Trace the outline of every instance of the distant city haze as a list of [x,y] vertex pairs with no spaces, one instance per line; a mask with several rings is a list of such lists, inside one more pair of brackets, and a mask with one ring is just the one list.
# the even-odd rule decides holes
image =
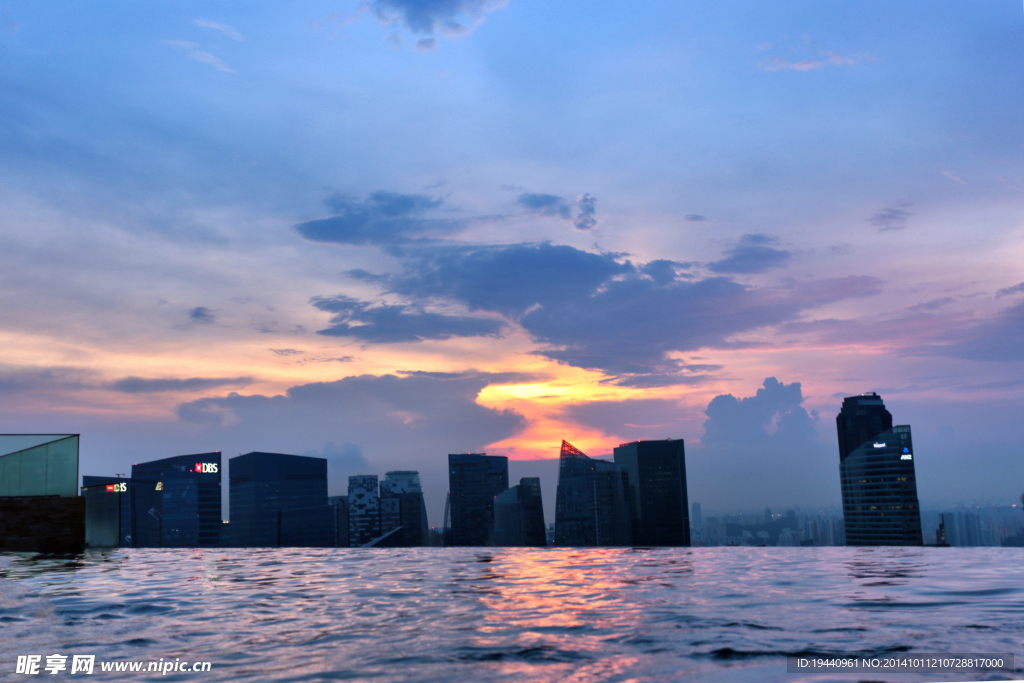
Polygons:
[[559,447],[564,439],[593,458],[610,459],[617,445],[634,440],[684,440],[689,501],[701,503],[705,517],[741,510],[840,509],[839,453],[835,422],[843,397],[878,391],[899,425],[912,425],[917,490],[922,510],[956,513],[955,504],[1017,503],[1024,488],[1024,185],[1020,123],[1024,110],[1024,16],[1014,3],[850,3],[840,6],[647,3],[395,2],[347,0],[329,8],[304,1],[186,9],[162,5],[26,3],[0,8],[0,315],[0,433],[80,434],[82,475],[126,475],[135,464],[191,453],[277,453],[327,458],[329,496],[346,494],[349,476],[419,471],[431,525],[442,525],[450,452],[508,456],[510,482],[539,476],[546,517],[553,522]]

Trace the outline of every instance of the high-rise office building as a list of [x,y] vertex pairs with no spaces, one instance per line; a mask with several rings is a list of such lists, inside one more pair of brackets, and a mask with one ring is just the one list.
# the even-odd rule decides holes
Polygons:
[[629,476],[623,468],[615,463],[590,458],[563,439],[560,456],[559,476],[556,497],[555,546],[624,546],[632,544],[632,530],[630,506]]
[[693,503],[691,506],[691,526],[696,529],[700,529],[703,523],[701,508],[701,503]]
[[[117,476],[97,476],[83,475],[82,480],[82,494],[86,499],[86,547],[133,547],[131,479]],[[116,542],[111,543],[110,535],[116,533]]]
[[840,412],[836,417],[840,459],[841,463],[851,453],[869,440],[873,441],[877,435],[892,429],[893,425],[892,415],[885,407],[882,399],[877,393],[872,392],[845,398]]
[[131,498],[131,538],[133,547],[219,547],[222,530],[221,455],[218,451],[198,454],[175,456],[158,460],[133,464],[128,488]]
[[454,546],[485,546],[491,543],[494,524],[494,498],[508,488],[508,459],[504,456],[492,456],[470,453],[466,454],[449,454],[449,510],[451,527],[447,543]]
[[647,546],[690,546],[690,529],[685,462],[684,441],[679,440],[638,441],[622,444],[614,449],[614,462],[627,473],[630,492],[633,544]]
[[349,477],[348,493],[349,515],[349,542],[351,547],[360,547],[381,536],[381,511],[377,475],[359,475]]
[[404,486],[406,490],[415,492],[417,491],[422,492],[422,488],[418,471],[396,470],[385,472],[385,481],[394,482],[405,482]]
[[332,496],[328,498],[328,504],[333,506],[335,510],[335,533],[336,531],[335,544],[336,547],[350,547],[349,536],[349,522],[348,495],[343,496]]
[[495,523],[493,541],[494,546],[523,547],[545,547],[547,543],[544,522],[540,483],[540,479],[535,477],[521,478],[519,484],[499,494],[495,499]]
[[[282,518],[281,512],[323,507],[327,505],[327,459],[276,453],[252,452],[230,459],[230,505],[231,509],[230,542],[235,547],[279,547],[282,543],[282,522],[306,525],[313,523],[324,526],[330,518],[330,529],[320,529],[315,532],[315,537],[334,536],[333,517],[323,514],[315,514],[309,518],[305,515],[286,515]],[[306,531],[294,534],[289,530],[283,535],[286,542],[307,545]]]
[[846,545],[919,545],[923,544],[914,462],[915,454],[909,425],[893,426],[891,414],[887,411],[881,398],[875,392],[846,398],[837,419],[840,459],[840,469],[846,541]]
[[82,495],[85,499],[85,547],[131,547],[130,526],[131,510],[128,480],[117,477],[99,477],[83,475]]
[[293,509],[284,509],[279,512],[280,547],[336,547],[336,506],[326,503],[317,506]]
[[401,529],[388,540],[391,547],[417,547],[429,544],[429,529],[424,498],[420,484],[419,475],[417,471],[390,471],[385,473],[385,480],[380,483],[381,535],[386,534],[395,529]]

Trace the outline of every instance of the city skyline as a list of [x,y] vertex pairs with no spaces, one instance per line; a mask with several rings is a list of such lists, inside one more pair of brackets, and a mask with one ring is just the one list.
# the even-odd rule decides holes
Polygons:
[[[788,509],[701,514],[701,503],[694,502],[689,516],[682,441],[640,441],[617,445],[614,462],[590,458],[563,440],[554,520],[545,533],[541,479],[528,477],[510,487],[506,457],[478,454],[449,455],[453,504],[440,529],[430,533],[418,471],[390,471],[378,487],[378,475],[350,475],[347,496],[327,497],[327,460],[281,454],[253,453],[233,458],[241,469],[230,475],[231,501],[237,503],[220,524],[220,496],[222,467],[219,453],[184,455],[132,466],[133,478],[84,475],[86,545],[132,547],[410,547],[422,545],[545,546],[544,537],[556,546],[747,546],[898,545],[1019,546],[1024,536],[1018,506],[953,506],[955,511],[920,511],[914,494],[913,447],[909,426],[895,426],[880,396],[874,393],[848,398],[836,420],[840,433],[840,470],[844,471],[843,510]],[[50,442],[33,449],[31,444],[67,435],[3,435],[7,442],[31,447],[11,455],[46,459]],[[37,486],[47,478],[16,477],[6,481]],[[202,531],[213,523],[213,538]]]
[[[795,502],[778,493],[779,486],[762,487],[762,503],[747,501],[742,504],[716,502],[714,496],[703,498],[705,509],[711,515],[758,513],[762,505],[799,509],[820,510],[842,513],[841,488],[838,475],[835,482],[836,491],[824,490],[815,493],[825,498],[833,497],[832,501],[815,503]],[[514,480],[524,474],[534,475],[548,484],[542,489],[547,512],[546,521],[553,523],[559,464],[559,458],[542,460],[509,461]],[[921,504],[921,510],[935,511],[940,509],[1007,505],[1018,507],[1017,501],[1022,497],[1011,495],[1000,499],[999,496],[932,498]],[[362,466],[353,468],[350,464],[342,463],[343,474],[328,469],[329,482],[340,482],[330,484],[328,493],[332,496],[346,495],[353,476],[378,476],[365,474],[372,467]],[[440,528],[448,482],[444,482],[441,486],[424,492],[424,500],[429,509],[428,518],[434,521],[433,526]],[[765,471],[759,474],[768,477],[768,482],[783,483],[780,472]],[[435,484],[440,483],[439,472],[428,470],[424,471],[424,479]],[[607,453],[593,457],[602,462],[614,462],[614,453]],[[230,508],[228,492],[226,488],[223,493],[225,517]],[[706,480],[700,478],[698,491],[707,492]],[[230,469],[230,459],[222,467],[226,477]],[[634,442],[609,446],[612,451]],[[479,454],[500,457],[508,457],[492,452]],[[328,457],[327,461],[333,469],[338,466]],[[873,391],[861,396],[877,396]],[[102,479],[110,475],[99,475]],[[191,456],[171,456],[187,458]],[[561,448],[565,449],[564,439]],[[766,480],[758,479],[761,484]]]
[[[705,506],[834,505],[839,501],[831,419],[842,397],[876,390],[914,431],[921,506],[971,499],[1016,500],[1022,485],[1019,406],[1024,390],[1024,211],[1017,126],[1024,104],[1013,74],[1023,67],[1017,6],[892,7],[883,3],[685,8],[657,2],[629,8],[600,4],[588,15],[519,0],[423,5],[384,1],[227,7],[109,5],[98,9],[15,4],[0,11],[1,121],[0,307],[6,356],[0,367],[0,432],[82,433],[82,473],[118,472],[127,463],[179,453],[277,451],[329,459],[331,494],[343,493],[345,476],[366,471],[421,470],[430,519],[442,514],[444,454],[483,451],[508,456],[513,480],[550,466],[562,438],[600,458],[624,441],[673,437],[687,441],[688,478]],[[766,493],[756,484],[776,472],[779,489]]]

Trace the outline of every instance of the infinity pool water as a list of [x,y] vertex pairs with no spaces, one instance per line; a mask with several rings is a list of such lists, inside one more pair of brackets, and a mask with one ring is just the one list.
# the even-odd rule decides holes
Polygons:
[[783,681],[805,683],[833,680],[909,681],[972,680],[971,675],[899,674],[787,674],[786,654],[1015,653],[1017,671],[978,677],[989,681],[1024,677],[1024,552],[1014,548],[909,548],[445,549],[316,549],[116,550],[55,559],[14,553],[0,554],[0,677],[13,676],[17,655],[96,654],[97,660],[210,661],[213,667],[206,673],[95,673],[92,680],[272,680],[473,681]]

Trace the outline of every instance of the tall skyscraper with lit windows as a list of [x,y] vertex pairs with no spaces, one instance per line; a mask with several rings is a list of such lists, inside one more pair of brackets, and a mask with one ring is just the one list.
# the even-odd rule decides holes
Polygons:
[[219,547],[222,529],[221,460],[220,451],[200,454],[176,456],[132,465],[130,486],[132,503],[131,546],[138,547]]
[[837,416],[841,483],[846,541],[846,545],[923,545],[911,429],[909,425],[893,425],[892,417],[880,396],[872,392],[844,399],[841,411]]

